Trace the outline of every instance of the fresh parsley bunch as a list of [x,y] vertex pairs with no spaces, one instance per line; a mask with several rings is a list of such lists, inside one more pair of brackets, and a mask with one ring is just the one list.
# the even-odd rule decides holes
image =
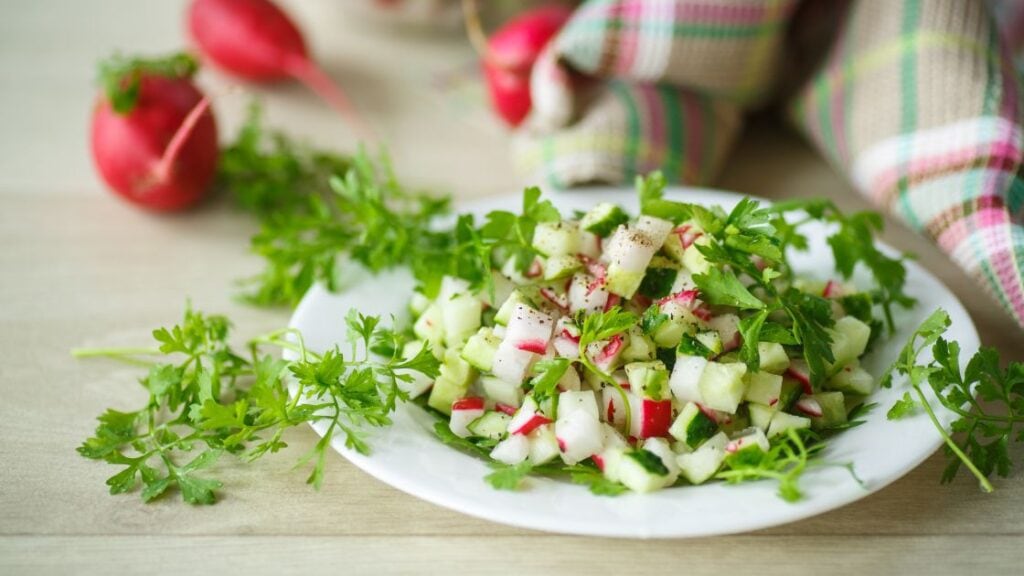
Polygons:
[[[343,434],[347,446],[366,454],[370,450],[364,439],[366,427],[388,426],[397,402],[407,398],[400,385],[417,372],[432,378],[438,375],[438,363],[427,346],[411,359],[398,358],[403,338],[393,330],[380,324],[380,318],[352,312],[345,319],[352,343],[361,342],[362,354],[354,346],[347,356],[337,348],[318,354],[305,348],[300,334],[287,328],[251,340],[244,352],[229,345],[230,323],[225,317],[187,309],[181,324],[153,331],[156,348],[75,350],[77,357],[101,356],[122,359],[149,368],[140,383],[150,396],[144,407],[126,412],[110,409],[98,417],[99,426],[77,451],[86,458],[102,460],[121,469],[106,481],[112,494],[128,493],[141,484],[141,499],[151,501],[176,486],[187,503],[212,504],[222,483],[209,476],[211,466],[226,452],[248,463],[286,447],[283,432],[303,423],[328,422],[327,433],[298,464],[313,463],[307,482],[319,488],[323,478],[327,449],[335,434]],[[284,361],[266,349],[290,350],[296,359]]]

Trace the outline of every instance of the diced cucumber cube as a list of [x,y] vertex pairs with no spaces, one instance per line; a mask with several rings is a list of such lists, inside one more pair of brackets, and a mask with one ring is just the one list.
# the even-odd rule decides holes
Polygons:
[[546,261],[544,268],[544,279],[547,281],[562,279],[570,276],[582,268],[582,263],[579,258],[574,255],[561,255],[549,257]]
[[743,377],[746,372],[746,364],[738,363],[724,364],[710,361],[705,368],[699,382],[699,389],[707,407],[731,414],[735,413],[744,394],[745,388]]
[[827,392],[820,392],[804,397],[816,401],[821,408],[822,414],[820,417],[812,417],[811,420],[813,428],[818,429],[826,429],[841,425],[847,422],[847,416],[845,400],[843,393],[838,391],[831,391]]
[[702,323],[686,306],[674,301],[671,301],[661,305],[659,312],[668,318],[655,329],[652,335],[657,346],[661,348],[674,348],[678,346],[684,334],[693,334]]
[[653,360],[656,355],[656,347],[652,338],[644,334],[642,330],[639,326],[632,326],[628,332],[628,340],[622,354],[622,359],[626,362]]
[[522,289],[515,289],[504,302],[500,307],[494,319],[495,323],[503,326],[507,325],[510,318],[517,305],[523,304],[532,308],[534,306],[530,298],[529,299]]
[[454,401],[465,396],[472,381],[476,376],[476,370],[453,350],[447,350],[444,356],[444,360],[440,367],[439,375],[434,384],[428,402],[429,406],[446,414],[451,414],[451,406]]
[[579,223],[571,221],[561,221],[557,222],[542,222],[537,224],[534,232],[532,244],[535,249],[546,256],[558,256],[570,254],[575,254],[579,251],[580,239]]
[[480,328],[481,324],[482,302],[471,294],[461,293],[453,296],[446,301],[440,302],[443,316],[445,341],[449,347],[460,347],[466,339]]
[[777,374],[783,374],[789,366],[790,361],[786,352],[782,344],[771,342],[759,342],[757,346],[760,360],[760,370],[766,372]]
[[779,401],[776,407],[782,411],[790,410],[803,393],[803,385],[796,379],[788,377],[783,377],[783,381],[780,392]]
[[698,246],[709,244],[708,236],[705,235],[700,237],[692,244],[684,250],[681,262],[685,268],[693,274],[704,274],[710,269],[710,265],[704,256],[699,250]]
[[632,298],[642,282],[645,273],[627,270],[614,262],[608,266],[606,289],[611,293],[616,294],[625,298]]
[[679,469],[676,460],[676,455],[673,451],[669,442],[666,438],[658,437],[653,437],[645,439],[642,446],[644,450],[654,454],[660,458],[663,465],[668,471],[668,475],[664,482],[665,487],[674,484],[679,474]]
[[473,436],[490,439],[499,440],[505,435],[511,416],[497,411],[489,411],[470,423],[467,427],[469,431]]
[[833,366],[841,367],[858,359],[864,352],[871,333],[870,326],[852,316],[846,316],[836,321],[834,328],[829,331],[833,341],[831,347],[834,359]]
[[811,424],[811,420],[805,417],[794,415],[780,411],[773,416],[769,425],[767,433],[767,438],[773,438],[781,434],[785,434],[789,429],[803,429],[810,428]]
[[508,406],[517,407],[521,404],[523,395],[521,387],[514,383],[507,382],[499,378],[492,376],[485,376],[480,379],[481,387],[486,397],[497,403],[501,403]]
[[427,307],[413,325],[413,332],[417,338],[428,342],[436,358],[443,359],[444,349],[444,330],[443,315],[441,306],[435,302]]
[[747,409],[751,425],[767,431],[772,419],[778,410],[774,406],[770,406],[754,403],[747,403]]
[[854,364],[849,364],[842,369],[827,381],[826,386],[831,389],[836,390],[855,395],[868,395],[874,392],[875,386],[875,381],[871,374],[858,365]]
[[703,331],[698,331],[694,336],[695,339],[711,351],[712,355],[716,356],[722,353],[723,349],[723,343],[719,332],[715,330],[707,330]]
[[718,428],[716,423],[705,415],[694,402],[687,402],[669,429],[669,434],[679,441],[686,444],[691,449],[695,448],[715,434]]
[[641,493],[653,491],[664,487],[669,478],[670,472],[659,456],[647,450],[641,449],[631,449],[624,452],[618,464],[617,476],[620,482],[632,490]]
[[715,475],[724,461],[726,456],[725,447],[729,441],[725,433],[720,432],[708,440],[695,451],[677,456],[677,463],[680,469],[681,475],[693,484],[701,484]]
[[639,288],[639,293],[651,299],[658,299],[669,295],[670,294],[678,272],[676,268],[654,266],[652,258],[652,266],[648,268]]
[[741,467],[745,465],[756,465],[762,461],[765,455],[770,449],[770,444],[763,430],[759,428],[753,428],[730,440],[725,449],[726,455],[725,464],[731,467]]
[[481,371],[486,372],[491,371],[493,364],[494,355],[503,339],[494,334],[492,328],[488,327],[482,327],[473,335],[467,340],[461,352],[461,357],[474,367]]
[[432,302],[432,301],[419,291],[413,293],[409,303],[410,311],[414,317],[420,316]]
[[629,217],[618,204],[604,202],[599,204],[586,213],[580,222],[580,227],[588,232],[595,234],[601,237],[607,237],[620,225],[628,222]]
[[778,375],[762,371],[751,373],[746,375],[747,387],[744,397],[745,401],[759,403],[768,406],[774,406],[778,404],[781,392],[783,377]]
[[632,391],[645,397],[655,400],[668,399],[670,390],[668,386],[669,374],[662,361],[656,360],[647,362],[635,362],[628,364],[624,367]]

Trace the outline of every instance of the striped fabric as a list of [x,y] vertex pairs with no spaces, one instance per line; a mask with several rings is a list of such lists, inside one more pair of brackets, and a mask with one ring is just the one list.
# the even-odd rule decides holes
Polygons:
[[[1013,53],[1024,54],[1024,2],[997,0],[853,0],[849,3],[809,0],[807,8],[831,10],[841,26],[822,49],[808,56],[795,38],[815,21],[795,0],[591,0],[583,4],[536,67],[532,79],[533,113],[515,139],[514,151],[520,168],[532,177],[562,187],[591,181],[625,182],[656,167],[677,183],[702,184],[712,181],[741,124],[741,111],[778,95],[784,74],[820,54],[820,60],[784,107],[797,127],[865,196],[935,242],[1024,326],[1024,200],[1021,84]],[[992,14],[1000,15],[1001,35]]]

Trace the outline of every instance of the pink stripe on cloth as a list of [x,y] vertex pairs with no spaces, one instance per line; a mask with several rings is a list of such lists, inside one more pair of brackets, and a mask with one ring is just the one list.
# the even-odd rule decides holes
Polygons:
[[645,110],[646,125],[645,130],[650,153],[646,155],[638,154],[638,160],[642,161],[646,158],[647,162],[642,162],[637,168],[644,172],[655,170],[664,164],[667,148],[665,134],[665,122],[663,104],[656,88],[652,85],[645,85],[638,88],[642,97]]
[[974,143],[968,143],[967,147],[938,154],[913,157],[908,164],[898,164],[877,173],[872,179],[870,196],[877,202],[883,205],[893,198],[892,193],[903,175],[912,180],[918,176],[944,171],[945,169],[956,170],[963,169],[964,165],[974,161],[988,160],[985,167],[993,167],[993,164],[1002,165],[1014,164],[1022,152],[1019,143],[1010,138],[995,141],[990,145],[988,154],[983,154]]
[[[638,46],[641,39],[641,32],[630,26],[623,26],[616,29],[609,28],[605,34],[615,34],[616,41],[614,45],[617,52],[614,61],[615,68],[614,73],[626,76],[630,74],[634,67],[638,51]],[[618,19],[624,22],[643,22],[644,3],[637,0],[630,2],[621,2],[614,5],[609,17]]]

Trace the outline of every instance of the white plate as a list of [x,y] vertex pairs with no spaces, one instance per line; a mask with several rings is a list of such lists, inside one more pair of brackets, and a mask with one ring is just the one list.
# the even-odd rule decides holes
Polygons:
[[[867,418],[867,422],[830,440],[824,456],[830,461],[852,462],[865,487],[857,484],[843,468],[817,468],[805,474],[801,482],[806,498],[794,504],[779,499],[774,482],[755,482],[733,486],[720,483],[672,488],[646,495],[628,494],[616,497],[593,496],[585,487],[554,479],[531,478],[518,492],[496,491],[481,479],[490,471],[482,460],[463,454],[439,442],[432,431],[435,418],[414,405],[399,406],[392,426],[371,433],[372,454],[366,457],[344,447],[342,436],[335,436],[331,446],[358,467],[391,486],[438,505],[503,524],[558,533],[641,538],[654,537],[691,537],[742,532],[783,524],[826,512],[864,497],[901,477],[928,457],[941,443],[938,435],[924,414],[894,422],[886,420],[886,411],[903,393],[902,387],[877,392],[872,399],[880,404]],[[296,309],[290,325],[301,330],[310,349],[323,350],[345,341],[344,315],[353,306],[365,313],[403,316],[413,283],[407,272],[393,272],[353,279],[345,293],[332,295],[321,287],[312,288]],[[978,337],[971,320],[954,295],[920,266],[908,262],[907,292],[920,301],[914,309],[897,313],[898,334],[884,341],[863,364],[876,378],[891,363],[914,328],[938,306],[948,311],[953,323],[948,336],[960,342],[964,360],[978,348]],[[615,201],[637,213],[634,191],[623,189],[591,189],[548,195],[564,213],[574,209],[585,210],[601,201]],[[823,277],[833,269],[830,252],[824,241],[825,228],[807,228],[812,251],[793,255],[794,266],[803,272]],[[670,190],[668,197],[731,207],[741,197],[730,193],[690,188]],[[481,216],[492,209],[520,210],[521,197],[517,194],[475,202],[459,208]],[[319,435],[325,434],[326,424],[313,426]],[[950,413],[939,413],[948,424]]]

